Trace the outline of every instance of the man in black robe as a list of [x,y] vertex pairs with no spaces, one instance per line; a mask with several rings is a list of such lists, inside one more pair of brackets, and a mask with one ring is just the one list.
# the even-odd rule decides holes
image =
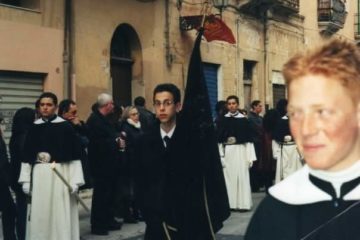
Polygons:
[[[0,197],[0,210],[2,217],[2,225],[4,240],[16,240],[17,238],[15,232],[15,224],[16,210],[14,201],[11,195],[9,187],[11,183],[11,177],[10,170],[11,170],[7,154],[6,145],[3,138],[3,132],[4,131],[0,130]],[[0,122],[3,122],[3,119],[0,118]]]
[[[212,225],[211,221],[219,222],[219,216],[214,216],[214,219],[209,219],[209,213],[204,202],[203,181],[200,171],[200,161],[193,161],[190,150],[190,136],[185,122],[179,121],[180,117],[178,113],[181,107],[179,90],[174,84],[160,84],[155,88],[153,97],[156,116],[159,121],[152,130],[144,134],[137,145],[137,156],[139,193],[140,205],[146,224],[145,240],[179,239],[190,239],[197,240],[214,239],[214,232],[220,228],[220,225]],[[221,191],[217,194],[223,194]]]
[[[56,115],[57,105],[57,96],[50,92],[45,92],[39,96],[39,111],[42,117],[37,119],[31,127],[26,137],[19,181],[22,185],[23,192],[31,195],[31,204],[27,220],[26,239],[32,240],[53,239],[65,239],[74,240],[80,237],[77,201],[74,195],[80,186],[84,184],[83,174],[80,159],[80,144],[74,130],[68,122]],[[54,166],[70,185],[70,189],[55,175],[51,169]]]
[[252,200],[250,183],[249,170],[256,158],[255,150],[252,137],[252,129],[249,121],[243,114],[238,111],[239,101],[237,96],[232,95],[227,97],[227,106],[229,111],[220,123],[218,127],[220,141],[224,144],[224,172],[229,201],[231,209],[246,210],[250,210],[252,206]]
[[289,60],[285,65],[283,71],[289,90],[288,114],[290,119],[290,128],[298,147],[305,159],[306,164],[303,168],[270,189],[269,194],[259,206],[250,223],[245,238],[247,240],[331,240],[358,240],[360,235],[359,221],[360,211],[360,70],[360,51],[355,45],[343,40],[334,39],[323,46],[303,54],[299,54]]

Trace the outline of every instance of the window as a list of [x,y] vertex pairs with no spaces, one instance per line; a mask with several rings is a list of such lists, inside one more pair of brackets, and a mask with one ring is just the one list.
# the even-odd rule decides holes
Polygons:
[[0,0],[0,4],[5,5],[17,7],[30,9],[34,9],[36,10],[40,9],[40,0]]
[[274,107],[276,106],[277,102],[281,99],[285,99],[286,97],[286,89],[285,85],[281,84],[273,84],[273,101]]
[[245,109],[249,110],[250,109],[252,88],[253,74],[256,63],[255,61],[244,60],[243,63],[243,75],[244,93],[244,103]]

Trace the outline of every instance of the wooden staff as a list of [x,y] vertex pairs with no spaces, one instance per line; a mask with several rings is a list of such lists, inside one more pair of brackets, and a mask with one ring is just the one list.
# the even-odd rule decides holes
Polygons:
[[[51,168],[54,172],[68,188],[71,193],[73,189],[71,186],[61,174],[56,168],[55,162],[54,161],[51,165]],[[77,193],[74,193],[75,198],[77,199],[84,209],[88,212],[90,212],[90,210],[85,203],[80,197]]]

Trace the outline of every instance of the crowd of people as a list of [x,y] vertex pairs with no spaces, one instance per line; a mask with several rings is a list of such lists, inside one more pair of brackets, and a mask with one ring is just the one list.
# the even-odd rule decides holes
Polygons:
[[301,156],[290,133],[289,122],[287,115],[287,99],[280,99],[276,105],[276,108],[268,110],[262,118],[263,108],[261,100],[256,100],[252,101],[249,112],[239,109],[239,100],[237,96],[231,95],[224,101],[219,101],[216,106],[217,115],[215,121],[222,164],[224,169],[224,173],[231,210],[247,211],[252,208],[252,201],[251,192],[258,192],[263,189],[267,192],[269,188],[276,182],[278,182],[297,170],[302,167]]
[[[214,125],[220,158],[212,171],[225,180],[210,186],[201,161],[196,163],[187,149],[194,149],[189,134],[190,123],[182,121],[180,89],[173,84],[160,84],[154,89],[153,98],[154,113],[145,108],[145,98],[138,96],[134,101],[134,105],[124,107],[116,106],[111,94],[101,93],[92,107],[92,111],[86,122],[79,119],[76,102],[66,98],[59,103],[56,95],[50,91],[41,94],[35,104],[35,109],[21,108],[15,113],[12,123],[12,133],[9,145],[10,159],[0,130],[0,208],[2,215],[4,240],[64,240],[80,239],[78,208],[79,190],[93,188],[91,212],[91,233],[97,235],[108,235],[109,231],[121,229],[123,222],[135,224],[140,220],[146,223],[145,240],[177,239],[202,240],[215,239],[215,234],[229,215],[229,210],[248,211],[252,209],[252,193],[264,189],[267,195],[255,213],[245,236],[246,240],[285,239],[355,239],[360,233],[354,222],[360,214],[358,204],[359,196],[360,110],[359,94],[360,88],[360,51],[352,44],[339,40],[334,40],[321,48],[292,58],[284,67],[284,73],[289,89],[289,102],[285,99],[279,100],[275,108],[264,112],[262,101],[254,100],[251,104],[249,112],[239,109],[239,97],[232,95],[217,103]],[[211,196],[206,194],[209,189],[220,194]],[[14,202],[9,186],[15,194]],[[223,182],[226,187],[222,196]],[[116,218],[124,218],[122,223]]]

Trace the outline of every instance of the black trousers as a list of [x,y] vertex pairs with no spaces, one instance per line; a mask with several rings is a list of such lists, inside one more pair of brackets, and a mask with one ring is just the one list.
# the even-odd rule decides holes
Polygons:
[[114,221],[114,201],[116,193],[116,184],[114,179],[110,178],[93,178],[93,194],[92,198],[91,221],[91,225],[92,229],[104,230],[108,230],[108,228],[112,221]]
[[16,231],[18,239],[19,240],[25,240],[26,227],[27,207],[27,197],[21,190],[16,192],[15,191],[16,199],[16,211],[17,215],[16,224]]
[[3,230],[4,240],[16,240],[15,229],[16,208],[10,192],[9,187],[5,184],[1,182],[0,185],[0,210],[2,213],[2,220]]

